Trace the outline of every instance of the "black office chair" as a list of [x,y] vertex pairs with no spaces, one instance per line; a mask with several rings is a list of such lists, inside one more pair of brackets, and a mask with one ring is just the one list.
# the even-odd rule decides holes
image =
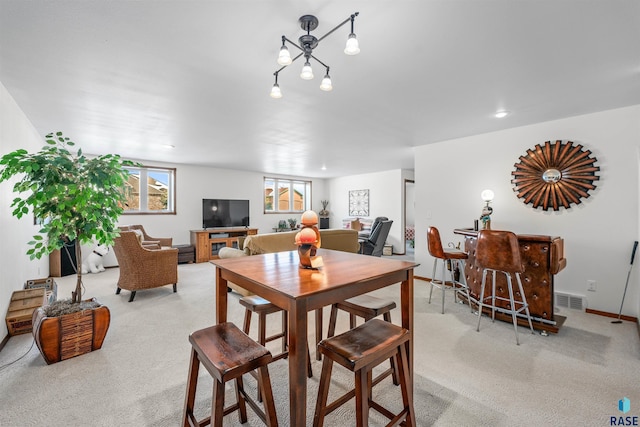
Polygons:
[[394,220],[380,221],[377,226],[371,230],[370,237],[361,243],[361,253],[367,255],[379,257],[382,255],[385,243]]

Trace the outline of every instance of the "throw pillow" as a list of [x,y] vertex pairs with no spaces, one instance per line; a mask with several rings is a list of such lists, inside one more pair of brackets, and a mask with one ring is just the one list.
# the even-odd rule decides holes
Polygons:
[[361,223],[360,223],[359,219],[357,219],[352,221],[351,222],[351,229],[358,231],[361,231],[362,227]]

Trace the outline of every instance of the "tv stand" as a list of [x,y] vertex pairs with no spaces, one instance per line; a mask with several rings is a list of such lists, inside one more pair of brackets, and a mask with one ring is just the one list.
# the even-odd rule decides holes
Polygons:
[[258,233],[258,228],[251,228],[247,227],[221,227],[209,228],[202,230],[190,230],[190,242],[195,248],[195,262],[199,263],[218,258],[218,252],[221,248],[226,247],[237,248],[237,241],[238,237],[245,237],[249,235],[254,235]]

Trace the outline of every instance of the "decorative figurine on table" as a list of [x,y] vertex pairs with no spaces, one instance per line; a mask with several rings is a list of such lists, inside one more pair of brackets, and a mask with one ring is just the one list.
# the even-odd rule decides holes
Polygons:
[[491,229],[491,215],[493,211],[492,207],[490,206],[490,202],[494,199],[494,194],[492,190],[484,190],[481,194],[482,199],[484,200],[486,204],[483,208],[480,218],[482,222],[482,229]]
[[318,216],[313,210],[308,210],[303,213],[301,219],[301,230],[295,235],[295,242],[298,247],[298,251],[300,260],[300,265],[302,268],[313,269],[317,269],[323,265],[322,256],[316,256],[316,252],[319,247],[321,247],[321,237],[317,226],[318,222]]

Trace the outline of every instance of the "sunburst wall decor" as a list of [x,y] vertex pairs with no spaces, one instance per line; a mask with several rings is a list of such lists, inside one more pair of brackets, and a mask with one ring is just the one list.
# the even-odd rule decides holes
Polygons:
[[549,141],[545,142],[543,147],[538,143],[533,150],[529,149],[525,155],[521,156],[512,173],[514,189],[518,197],[522,199],[525,204],[531,203],[534,208],[540,207],[545,210],[552,209],[556,211],[561,207],[570,208],[571,204],[581,204],[581,198],[589,198],[589,191],[596,188],[594,181],[600,180],[596,173],[601,169],[594,165],[597,159],[591,156],[591,151],[585,150],[581,144],[574,145],[571,141],[563,142],[559,140],[554,143]]

